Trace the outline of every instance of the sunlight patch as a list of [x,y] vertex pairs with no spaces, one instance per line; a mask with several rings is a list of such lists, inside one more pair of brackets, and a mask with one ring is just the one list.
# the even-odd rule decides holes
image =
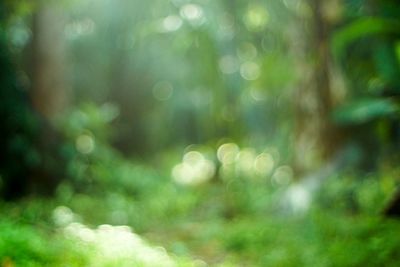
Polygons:
[[[85,244],[88,244],[94,251],[94,252],[90,260],[92,266],[109,266],[109,264],[122,264],[122,266],[155,266],[170,267],[177,266],[177,264],[167,253],[163,247],[151,247],[138,235],[132,232],[130,226],[123,226],[101,225],[95,229],[92,229],[81,223],[73,222],[64,228],[63,231],[66,236],[72,238],[76,238]],[[133,265],[127,265],[128,263]]]
[[209,180],[214,176],[215,172],[215,167],[214,163],[210,160],[206,159],[203,154],[197,151],[190,151],[185,154],[181,163],[177,164],[172,171],[172,176],[175,182],[179,184],[186,185],[198,185],[203,183]]

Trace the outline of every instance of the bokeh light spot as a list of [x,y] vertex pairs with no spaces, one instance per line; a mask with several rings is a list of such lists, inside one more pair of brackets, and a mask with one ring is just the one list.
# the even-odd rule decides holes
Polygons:
[[165,101],[169,99],[172,96],[173,92],[173,87],[171,84],[171,83],[164,81],[157,83],[153,88],[152,92],[154,97],[155,98],[160,101]]
[[257,63],[250,61],[243,63],[240,68],[240,73],[242,77],[246,80],[254,80],[258,79],[261,73],[260,67]]
[[72,213],[71,209],[65,206],[59,206],[55,208],[52,214],[52,216],[54,223],[58,226],[65,226],[73,222],[75,217],[73,211]]
[[261,176],[269,175],[274,167],[275,162],[271,154],[267,153],[260,153],[256,158],[254,162],[254,168],[257,174]]
[[237,58],[231,55],[224,55],[219,61],[219,67],[222,73],[227,74],[232,74],[238,71],[239,70],[239,66]]
[[248,9],[243,19],[246,26],[250,31],[259,31],[263,30],[266,26],[269,20],[269,15],[268,11],[264,6],[258,5],[251,5]]
[[66,25],[65,28],[64,32],[67,38],[70,39],[75,39],[79,37],[84,35],[88,35],[94,33],[96,26],[95,22],[91,19],[90,18],[86,18],[84,19],[72,22]]
[[199,25],[203,23],[205,21],[202,7],[196,4],[187,4],[183,6],[182,6],[180,10],[180,15],[184,18],[191,22],[194,25]]
[[79,136],[78,136],[75,143],[76,148],[80,153],[85,154],[89,154],[93,151],[95,147],[95,143],[93,137],[87,134],[83,134]]
[[102,116],[106,122],[110,122],[112,121],[119,116],[120,112],[119,106],[113,103],[107,102],[102,105],[100,110]]
[[292,180],[293,176],[293,170],[288,166],[280,166],[280,167],[276,169],[272,177],[272,180],[273,184],[279,185],[282,186],[288,185]]
[[238,47],[237,52],[238,57],[242,60],[252,60],[256,58],[258,53],[257,49],[253,44],[249,42],[244,42],[246,43],[243,43]]
[[250,95],[253,100],[258,101],[262,101],[266,100],[266,95],[264,91],[259,88],[253,87],[251,88],[250,89]]
[[166,32],[170,32],[177,31],[182,25],[182,20],[179,16],[171,15],[169,16],[168,16],[162,20],[162,30]]
[[220,146],[217,151],[217,156],[219,160],[222,164],[230,164],[234,163],[239,152],[239,147],[234,143],[227,143]]
[[214,176],[215,172],[215,164],[211,161],[205,158],[203,154],[197,151],[188,151],[183,157],[182,162],[178,164],[173,168],[172,172],[172,176],[175,182],[179,184],[193,186],[201,184],[209,180]]
[[243,149],[238,153],[237,158],[237,168],[240,173],[244,175],[249,177],[253,176],[253,167],[256,156],[256,151],[255,153],[254,149],[249,148],[245,148],[247,149]]

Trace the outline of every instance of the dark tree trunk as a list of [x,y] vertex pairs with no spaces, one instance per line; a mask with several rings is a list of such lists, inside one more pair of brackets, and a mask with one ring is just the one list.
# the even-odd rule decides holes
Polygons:
[[330,24],[324,15],[323,1],[315,0],[310,0],[311,13],[309,18],[303,19],[302,37],[295,36],[302,39],[294,48],[294,52],[297,57],[299,72],[301,76],[298,89],[295,96],[295,107],[296,121],[294,141],[295,156],[293,165],[298,177],[304,176],[303,175],[318,168],[324,163],[330,160],[335,154],[339,147],[340,139],[340,133],[331,120],[331,114],[334,103],[334,98],[331,75],[333,71],[329,45],[329,36],[331,28]]
[[56,6],[51,4],[39,6],[33,17],[32,61],[31,66],[32,85],[31,92],[31,97],[33,105],[36,111],[49,121],[53,121],[66,107],[69,99],[67,90],[66,79],[65,49],[64,30],[64,16],[61,11]]
[[62,135],[56,128],[55,123],[60,117],[66,109],[70,99],[67,81],[67,70],[65,52],[66,52],[64,31],[65,25],[65,17],[62,10],[57,4],[50,3],[46,3],[39,6],[35,11],[33,15],[32,25],[31,60],[29,65],[31,80],[30,97],[34,111],[37,115],[39,128],[34,146],[39,156],[38,164],[32,168],[27,186],[28,192],[43,194],[51,194],[61,180],[65,176],[67,160],[62,152],[62,147],[65,141]]

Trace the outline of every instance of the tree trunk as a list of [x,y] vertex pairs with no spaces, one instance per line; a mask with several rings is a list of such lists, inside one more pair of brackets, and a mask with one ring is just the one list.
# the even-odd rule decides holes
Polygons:
[[295,96],[295,108],[296,120],[294,142],[294,167],[296,174],[300,177],[309,172],[318,168],[325,162],[332,158],[338,148],[340,136],[339,132],[333,124],[331,120],[331,113],[333,108],[334,102],[331,74],[333,72],[329,46],[329,35],[331,27],[330,23],[324,13],[326,9],[323,5],[323,1],[315,0],[310,0],[309,5],[311,12],[306,20],[301,24],[304,26],[300,31],[303,36],[295,36],[302,39],[294,48],[294,52],[297,57],[297,63],[301,78],[298,89]]
[[55,5],[49,3],[39,7],[33,17],[32,61],[31,63],[32,75],[31,99],[35,110],[39,113],[46,119],[52,121],[66,109],[68,98],[65,73],[66,73],[65,54],[64,23],[65,22],[63,12]]
[[29,192],[44,194],[52,194],[58,184],[66,175],[66,167],[68,160],[61,150],[64,140],[63,135],[55,128],[55,123],[65,110],[69,101],[69,94],[66,76],[67,70],[65,54],[66,46],[64,31],[65,19],[62,9],[55,3],[46,3],[38,7],[33,15],[32,28],[33,36],[31,46],[31,56],[30,69],[31,81],[30,96],[33,108],[39,119],[39,132],[34,144],[39,155],[39,162],[32,170],[27,186]]

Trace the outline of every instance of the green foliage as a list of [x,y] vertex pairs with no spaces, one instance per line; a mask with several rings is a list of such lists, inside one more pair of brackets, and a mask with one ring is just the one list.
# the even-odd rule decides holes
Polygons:
[[336,109],[333,115],[335,120],[340,124],[347,124],[354,125],[366,123],[375,120],[390,117],[399,117],[399,106],[395,102],[388,99],[381,99],[373,98],[371,99],[357,99],[350,103],[344,105]]
[[1,102],[0,107],[0,117],[3,121],[3,125],[0,134],[0,149],[3,153],[0,157],[0,196],[3,198],[11,198],[25,191],[23,186],[27,181],[27,172],[37,165],[39,154],[33,143],[38,133],[38,118],[32,113],[32,109],[28,106],[27,94],[23,90],[18,80],[14,62],[8,45],[7,32],[9,20],[12,14],[12,3],[2,3],[0,5],[0,82],[1,86],[0,95]]
[[[196,266],[204,261],[214,266],[235,266],[239,265],[268,266],[395,266],[399,259],[397,251],[399,243],[395,234],[400,228],[399,222],[377,217],[395,188],[394,171],[359,179],[356,174],[342,174],[329,178],[315,199],[308,214],[289,214],[280,201],[282,187],[264,187],[262,183],[232,176],[229,183],[216,183],[188,186],[176,185],[170,180],[157,179],[151,186],[154,190],[139,198],[121,190],[116,186],[88,195],[77,192],[65,184],[58,189],[58,200],[52,201],[27,200],[21,203],[2,205],[2,213],[7,215],[0,221],[0,259],[28,266],[123,266],[153,266],[142,259],[147,256],[134,253],[135,249],[129,254],[115,254],[102,251],[110,244],[109,252],[122,244],[117,237],[132,237],[127,227],[97,226],[90,227],[84,224],[97,225],[97,222],[128,225],[154,243],[164,246],[177,266]],[[144,180],[154,180],[153,174],[135,169],[131,174],[137,173]],[[137,191],[146,190],[146,187],[137,187]],[[103,185],[97,182],[96,187],[100,189]],[[115,179],[114,183],[119,184],[121,180]]]
[[376,17],[363,17],[351,22],[335,32],[332,38],[332,47],[334,55],[338,58],[345,57],[347,48],[354,42],[361,38],[365,38],[372,35],[393,34],[400,34],[400,24],[399,20],[395,19],[382,18]]
[[394,0],[367,2],[348,0],[344,2],[346,8],[343,20],[335,29],[331,37],[331,48],[336,60],[342,67],[348,89],[346,99],[337,105],[332,114],[333,121],[340,127],[353,130],[348,138],[348,142],[355,143],[363,150],[364,166],[378,165],[378,160],[372,159],[367,151],[373,151],[388,160],[397,154],[399,139],[398,133],[399,111],[400,65],[396,54],[397,44],[400,37],[399,17],[400,11]]
[[79,247],[71,241],[37,227],[6,218],[2,218],[0,222],[0,263],[5,266],[9,265],[22,266],[63,266],[66,261],[69,266],[81,266],[87,263],[85,252]]

